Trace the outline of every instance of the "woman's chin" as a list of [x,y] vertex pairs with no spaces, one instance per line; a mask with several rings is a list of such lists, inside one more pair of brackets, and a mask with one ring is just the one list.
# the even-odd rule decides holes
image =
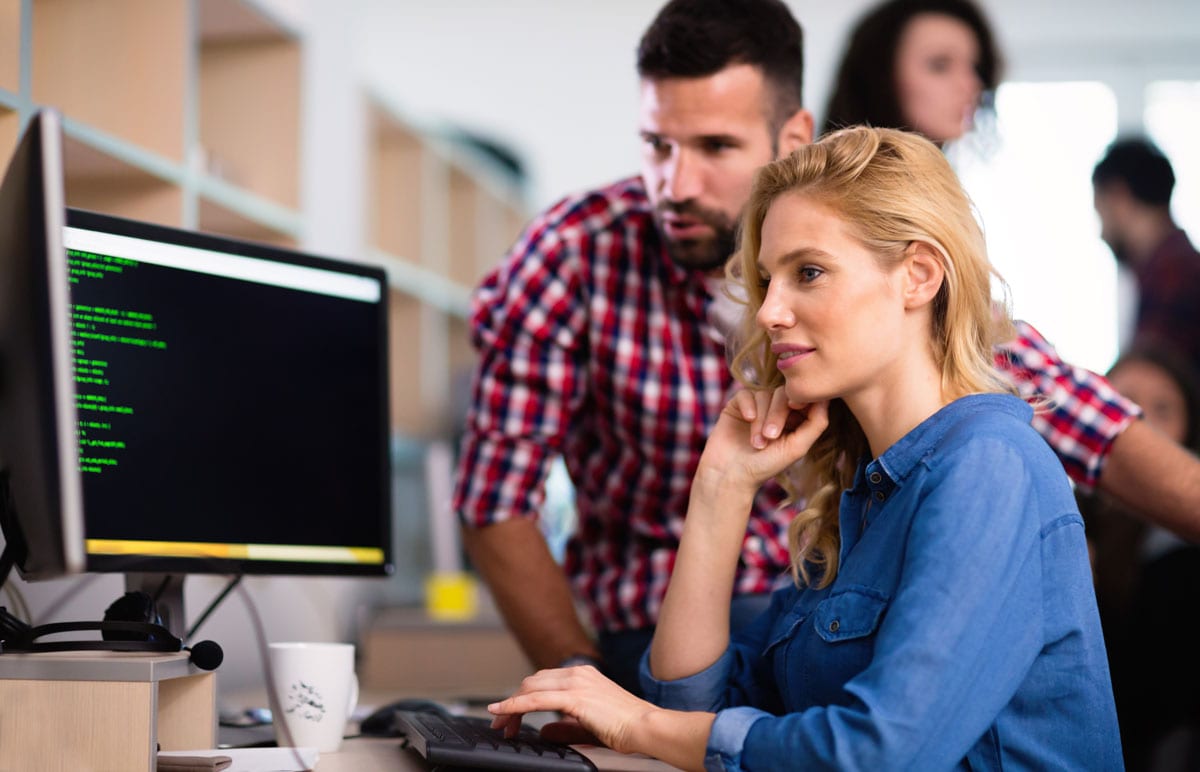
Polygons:
[[830,399],[833,397],[823,390],[813,388],[809,385],[804,386],[788,383],[785,388],[785,393],[790,404],[801,405]]

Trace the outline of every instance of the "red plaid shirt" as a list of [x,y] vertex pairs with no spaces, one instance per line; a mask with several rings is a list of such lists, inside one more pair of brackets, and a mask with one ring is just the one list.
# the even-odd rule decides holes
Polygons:
[[[453,506],[467,526],[475,527],[519,517],[536,517],[543,500],[544,482],[554,457],[561,453],[576,489],[579,529],[568,545],[565,570],[578,597],[586,603],[596,629],[614,631],[647,627],[655,622],[673,565],[687,505],[690,485],[703,445],[732,387],[723,341],[706,316],[712,298],[700,273],[685,271],[667,258],[640,178],[631,178],[597,191],[564,200],[533,221],[499,267],[487,277],[472,299],[472,338],[481,355],[460,456]],[[998,361],[1019,363],[1012,371],[1038,389],[1052,388],[1059,408],[1040,420],[1053,430],[1047,435],[1076,479],[1094,481],[1110,443],[1135,412],[1098,376],[1065,366],[1031,327]],[[782,491],[772,484],[760,492],[750,519],[737,572],[736,593],[771,591],[789,566],[785,530],[793,512],[781,505]]]
[[1200,371],[1200,255],[1183,230],[1174,229],[1144,262],[1135,266],[1139,295],[1135,334],[1135,343],[1169,347],[1188,359]]

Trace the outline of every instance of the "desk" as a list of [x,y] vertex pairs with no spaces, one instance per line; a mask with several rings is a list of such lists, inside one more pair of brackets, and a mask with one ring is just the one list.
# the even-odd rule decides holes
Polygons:
[[[430,768],[414,751],[401,748],[401,738],[357,737],[358,727],[356,721],[351,721],[345,730],[352,739],[345,740],[337,753],[322,753],[316,767],[316,772],[426,772]],[[670,772],[678,768],[654,759],[618,753],[607,748],[587,746],[575,746],[603,772]],[[250,689],[232,693],[228,704],[242,706],[259,706],[267,704],[265,692],[260,689]],[[394,692],[364,688],[360,704],[378,706],[394,700],[398,695]],[[553,717],[550,713],[529,714],[524,718],[528,725],[537,726]],[[471,715],[484,715],[477,709],[466,711]],[[425,693],[424,697],[439,697]]]
[[187,653],[62,652],[29,654],[7,653],[0,657],[0,770],[87,770],[152,771],[156,744],[167,750],[212,747],[216,738],[214,675],[190,664]]
[[[415,751],[400,748],[400,740],[393,738],[356,738],[345,741],[338,752],[321,754],[315,772],[425,772],[429,768]],[[669,772],[677,768],[660,761],[646,757],[621,754],[608,749],[585,746],[576,747],[603,772]]]

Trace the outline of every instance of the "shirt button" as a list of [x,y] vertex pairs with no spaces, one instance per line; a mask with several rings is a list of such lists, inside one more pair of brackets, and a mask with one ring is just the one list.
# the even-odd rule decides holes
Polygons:
[[874,484],[880,483],[882,479],[882,475],[878,472],[872,472],[869,476],[869,481]]
[[840,624],[838,620],[833,620],[829,625],[829,632],[835,633],[839,630]]
[[874,496],[875,500],[879,502],[883,502],[886,498],[886,494],[881,491],[875,491]]

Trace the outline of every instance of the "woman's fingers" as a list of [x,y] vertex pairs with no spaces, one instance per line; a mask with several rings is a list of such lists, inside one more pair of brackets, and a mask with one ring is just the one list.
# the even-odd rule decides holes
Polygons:
[[770,440],[776,439],[782,434],[790,412],[787,396],[783,387],[779,387],[769,394],[763,430],[763,435]]
[[[622,689],[593,667],[583,666],[564,669],[541,671],[524,679],[517,693],[506,699],[488,706],[488,711],[504,719],[510,719],[530,712],[559,711],[575,723],[561,723],[550,728],[548,735],[576,738],[592,737],[601,743],[620,750],[629,745],[632,725],[652,706]],[[513,736],[519,727],[519,722],[505,723],[506,736]]]
[[527,713],[546,710],[551,711],[563,711],[565,703],[564,694],[561,690],[568,681],[572,668],[543,670],[526,677],[522,682],[517,692],[504,700],[488,705],[488,711],[496,716],[492,723],[493,728],[504,728],[506,737],[514,737],[519,728],[521,717]]
[[758,416],[757,401],[754,392],[746,390],[738,390],[729,400],[726,410],[735,417],[748,423],[753,423]]
[[803,456],[828,426],[828,401],[821,401],[810,404],[807,408],[802,421],[791,431],[783,437],[789,448]]
[[[773,437],[767,433],[767,427],[771,425],[772,418],[773,390],[748,390],[739,393],[749,393],[754,401],[754,419],[751,423],[750,442],[755,449],[763,449]],[[773,436],[778,436],[778,432]]]

